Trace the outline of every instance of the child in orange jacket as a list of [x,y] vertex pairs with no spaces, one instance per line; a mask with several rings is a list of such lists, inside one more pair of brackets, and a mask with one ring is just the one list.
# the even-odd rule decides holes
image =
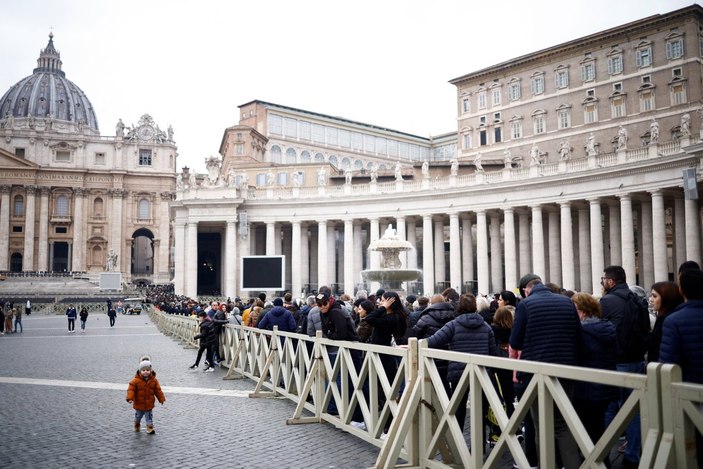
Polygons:
[[157,400],[163,405],[165,401],[165,397],[161,389],[159,382],[156,378],[156,374],[153,370],[149,356],[145,356],[140,359],[139,367],[135,375],[129,383],[126,397],[126,401],[132,404],[135,410],[134,431],[139,432],[142,417],[145,417],[147,428],[147,434],[154,434],[153,418],[152,411],[155,405],[155,400]]

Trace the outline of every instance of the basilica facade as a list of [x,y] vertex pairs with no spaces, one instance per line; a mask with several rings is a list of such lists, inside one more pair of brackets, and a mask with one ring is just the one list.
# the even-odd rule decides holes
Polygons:
[[362,286],[361,270],[379,267],[378,255],[367,248],[389,226],[416,248],[400,255],[404,266],[422,270],[420,281],[405,286],[408,291],[429,295],[448,287],[485,294],[516,287],[520,276],[531,271],[564,288],[599,293],[603,268],[611,263],[624,266],[629,282],[649,288],[655,281],[672,279],[677,266],[686,259],[701,261],[701,213],[699,203],[703,151],[701,124],[703,37],[703,9],[697,5],[653,16],[526,55],[450,80],[456,88],[457,129],[431,138],[258,100],[239,106],[238,124],[224,130],[219,158],[209,158],[205,176],[183,170],[177,177],[177,196],[170,209],[174,223],[176,292],[192,296],[215,293],[230,296],[241,294],[241,257],[251,255],[282,255],[286,260],[286,289],[298,295],[325,285],[349,293]]
[[163,132],[149,114],[142,115],[137,124],[126,127],[120,118],[112,135],[101,135],[95,110],[85,93],[65,76],[60,55],[50,34],[48,44],[41,52],[33,73],[17,82],[0,98],[0,272],[31,275],[76,274],[90,277],[106,270],[120,271],[124,283],[168,283],[172,278],[171,248],[172,242],[168,206],[175,194],[176,147],[170,126]]

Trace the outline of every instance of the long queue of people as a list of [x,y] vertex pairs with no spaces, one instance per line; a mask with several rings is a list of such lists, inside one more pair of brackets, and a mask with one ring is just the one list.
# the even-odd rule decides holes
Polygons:
[[[677,282],[656,282],[648,292],[640,287],[628,285],[624,269],[620,266],[606,266],[601,279],[602,292],[600,299],[584,292],[563,291],[559,286],[543,282],[539,275],[528,273],[520,279],[519,294],[504,290],[492,298],[459,293],[451,288],[435,295],[401,298],[396,292],[379,290],[374,295],[360,289],[354,296],[344,295],[337,297],[325,286],[306,298],[293,298],[290,293],[269,301],[264,293],[245,302],[239,298],[203,305],[187,298],[162,299],[158,306],[168,313],[193,315],[200,318],[200,347],[194,368],[198,367],[202,354],[207,352],[205,372],[220,361],[216,351],[217,337],[223,325],[230,322],[263,329],[296,332],[313,336],[320,330],[327,339],[357,341],[386,346],[405,346],[409,337],[428,340],[428,347],[469,353],[644,374],[647,361],[680,364],[684,381],[703,385],[703,273],[697,263],[688,260],[679,267]],[[597,441],[628,395],[628,391],[594,383],[562,381],[562,385],[591,438]],[[492,377],[509,417],[529,384],[531,376],[506,370],[495,370]],[[579,467],[582,461],[577,445],[562,416],[556,408],[554,426],[558,463],[565,468]],[[628,426],[618,449],[623,454],[622,467],[638,467],[641,452],[640,421],[637,414]],[[525,451],[531,466],[538,467],[538,416],[536,399],[522,426]],[[456,391],[464,368],[463,364],[438,360],[435,365],[450,398]],[[500,437],[500,429],[492,418],[489,406],[484,402],[487,444],[492,444]],[[396,357],[387,354],[381,360],[388,382],[393,382],[398,369]],[[463,431],[468,393],[464,390],[456,416]],[[703,467],[703,447],[698,433],[697,442],[699,466]],[[363,427],[363,416],[355,415],[351,425]],[[326,412],[336,413],[333,398]],[[360,365],[362,356],[353,356]]]

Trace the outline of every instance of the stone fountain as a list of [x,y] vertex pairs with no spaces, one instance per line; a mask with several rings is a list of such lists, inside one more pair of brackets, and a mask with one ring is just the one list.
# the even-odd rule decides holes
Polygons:
[[386,290],[390,290],[402,292],[402,282],[417,280],[421,276],[421,271],[416,269],[404,269],[399,256],[401,252],[409,251],[413,248],[412,244],[398,237],[395,230],[390,224],[381,238],[370,243],[368,249],[371,251],[379,251],[381,254],[380,269],[366,269],[361,272],[362,278],[368,282],[380,282],[380,287]]

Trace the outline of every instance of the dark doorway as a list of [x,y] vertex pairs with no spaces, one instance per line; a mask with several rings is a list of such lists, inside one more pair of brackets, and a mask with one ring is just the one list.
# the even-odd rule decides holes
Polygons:
[[67,242],[53,242],[53,248],[52,271],[55,272],[64,272],[68,271],[69,267],[69,261],[68,257],[69,247]]
[[221,280],[221,261],[222,257],[221,246],[222,241],[220,233],[198,233],[198,295],[221,295],[222,291]]
[[22,271],[23,263],[22,254],[18,253],[14,253],[11,255],[10,262],[10,272],[20,272]]

